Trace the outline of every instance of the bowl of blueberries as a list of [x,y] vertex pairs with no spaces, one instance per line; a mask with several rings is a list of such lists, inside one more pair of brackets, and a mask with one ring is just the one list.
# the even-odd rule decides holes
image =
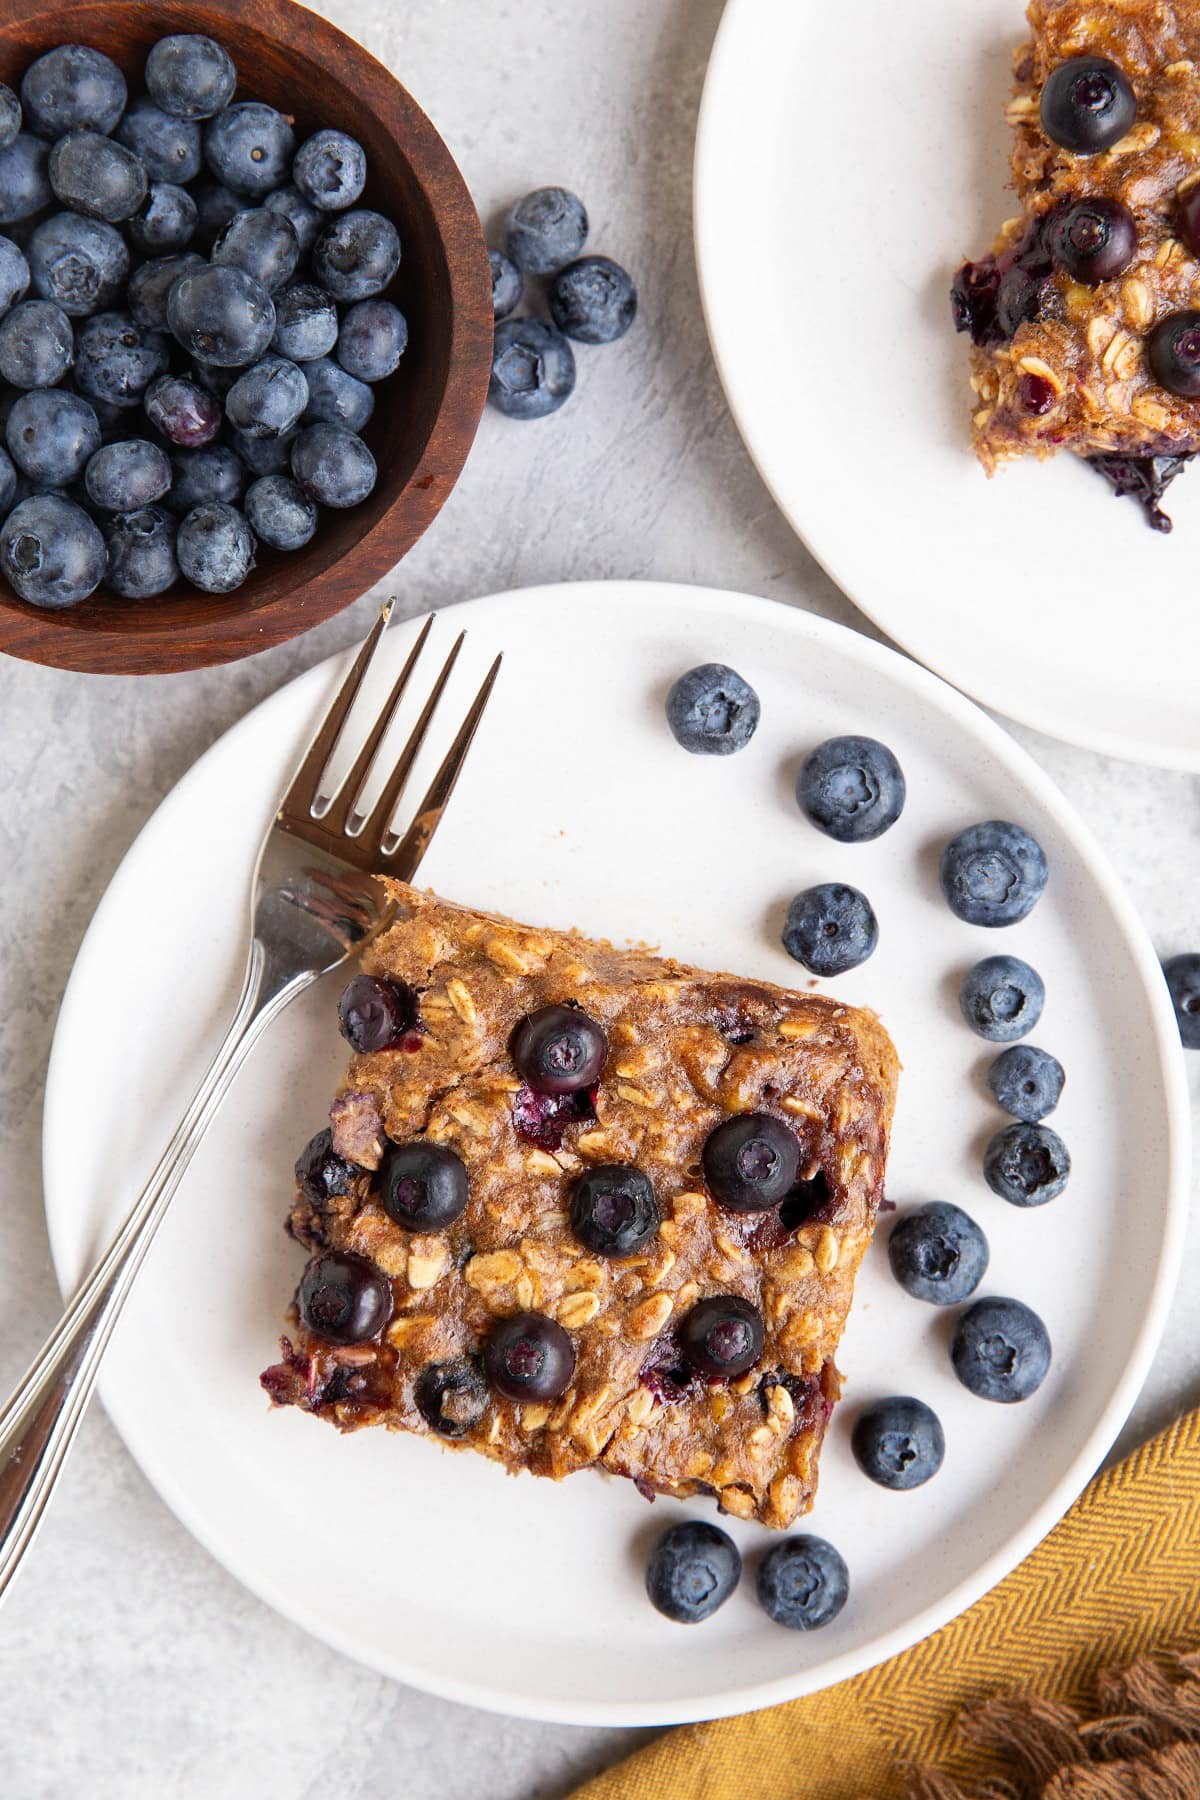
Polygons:
[[350,604],[396,564],[439,511],[464,463],[487,395],[493,331],[489,265],[477,214],[460,174],[435,129],[394,77],[351,38],[290,0],[219,0],[84,4],[67,29],[50,12],[0,0],[0,650],[86,672],[158,673],[225,662],[285,640]]

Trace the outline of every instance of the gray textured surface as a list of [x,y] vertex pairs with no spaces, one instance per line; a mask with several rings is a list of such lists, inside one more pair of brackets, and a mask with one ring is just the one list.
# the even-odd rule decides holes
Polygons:
[[[691,580],[761,593],[864,626],[805,554],[759,484],[723,403],[702,327],[690,243],[690,162],[694,115],[720,0],[612,0],[583,8],[539,0],[411,0],[404,8],[344,0],[327,10],[397,71],[440,125],[489,221],[518,193],[550,180],[577,187],[592,212],[594,245],[628,262],[641,285],[642,318],[622,347],[582,353],[579,394],[556,421],[522,428],[489,414],[457,493],[396,584],[409,611],[540,580],[619,576]],[[405,1691],[342,1659],[269,1612],[217,1567],[163,1508],[97,1410],[89,1419],[39,1547],[0,1616],[0,1747],[12,1800],[296,1797],[550,1800],[646,1735],[563,1729],[488,1717]],[[0,861],[6,873],[0,943],[5,997],[0,1020],[0,1386],[13,1380],[58,1310],[41,1213],[38,1142],[43,1074],[57,1007],[78,941],[108,880],[139,826],[199,753],[257,699],[361,633],[372,609],[367,601],[309,638],[230,669],[133,683],[73,676],[6,661],[0,668]],[[1106,761],[1018,732],[1099,834],[1163,952],[1200,944],[1200,781]],[[1200,1348],[1192,1324],[1200,1297],[1200,1245],[1193,1236],[1183,1289],[1151,1380],[1122,1442],[1131,1442],[1200,1396]],[[1192,1098],[1200,1097],[1200,1057],[1191,1058]]]

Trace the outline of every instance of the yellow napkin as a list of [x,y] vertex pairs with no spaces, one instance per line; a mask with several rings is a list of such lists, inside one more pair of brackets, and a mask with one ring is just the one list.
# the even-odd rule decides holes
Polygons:
[[788,1800],[897,1800],[905,1793],[904,1768],[923,1763],[961,1780],[996,1772],[994,1763],[955,1731],[958,1714],[997,1693],[1025,1689],[1087,1709],[1101,1668],[1124,1665],[1146,1651],[1183,1650],[1200,1646],[1200,1416],[1200,1410],[1186,1416],[1094,1481],[1048,1538],[1011,1575],[953,1623],[889,1662],[815,1696],[752,1715],[676,1730],[580,1790],[575,1800],[737,1800],[760,1794]]

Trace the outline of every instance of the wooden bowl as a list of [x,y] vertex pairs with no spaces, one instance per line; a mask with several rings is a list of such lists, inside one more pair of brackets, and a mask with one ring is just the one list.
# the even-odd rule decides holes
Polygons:
[[26,0],[0,0],[0,79],[16,89],[26,68],[40,54],[65,40],[90,44],[112,57],[126,73],[132,96],[142,90],[143,59],[156,38],[179,31],[204,33],[223,43],[239,68],[238,98],[262,99],[295,119],[298,142],[321,126],[341,127],[363,143],[370,171],[362,203],[392,218],[400,233],[404,254],[389,294],[408,316],[410,343],[397,373],[376,388],[376,412],[363,434],[378,462],[379,479],[373,494],[356,509],[323,512],[315,538],[301,551],[283,555],[261,544],[256,567],[242,587],[229,595],[204,595],[181,581],[167,595],[146,603],[123,600],[101,589],[79,606],[54,613],[26,605],[0,579],[0,649],[37,662],[94,673],[162,673],[231,661],[286,640],[345,608],[394,567],[435,517],[463,467],[486,397],[492,339],[490,271],[478,216],[461,175],[430,121],[394,77],[362,47],[316,14],[286,0],[81,0],[65,12]]

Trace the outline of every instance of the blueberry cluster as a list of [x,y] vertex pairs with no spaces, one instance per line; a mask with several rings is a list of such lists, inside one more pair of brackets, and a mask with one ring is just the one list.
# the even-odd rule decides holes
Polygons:
[[383,295],[397,272],[402,246],[392,222],[360,204],[368,172],[363,148],[344,132],[323,128],[298,146],[291,119],[259,101],[234,100],[238,71],[222,46],[203,35],[159,39],[146,57],[143,94],[130,100],[124,75],[109,57],[83,44],[61,44],[32,63],[17,94],[0,87],[0,305],[0,571],[21,599],[51,610],[73,606],[103,583],[133,602],[164,594],[180,576],[204,592],[229,593],[246,580],[260,541],[282,552],[302,548],[318,528],[320,507],[355,507],[377,483],[375,459],[360,435],[374,408],[373,385],[395,372],[408,340],[405,316]]
[[[522,420],[542,418],[558,410],[575,390],[576,366],[570,340],[587,345],[604,345],[623,337],[634,321],[638,294],[626,270],[607,256],[582,254],[589,230],[587,211],[576,195],[558,186],[533,191],[513,205],[506,220],[505,251],[490,249],[495,335],[489,401],[506,416]],[[525,296],[530,277],[543,279],[550,320],[513,315]]]
[[[705,1521],[686,1521],[670,1527],[655,1543],[648,1560],[645,1579],[648,1597],[660,1613],[677,1623],[697,1623],[711,1617],[736,1589],[742,1573],[742,1558],[732,1538],[722,1529]],[[841,1612],[849,1596],[849,1574],[841,1554],[826,1540],[810,1534],[796,1534],[776,1543],[760,1562],[756,1579],[757,1598],[772,1621],[791,1629],[814,1630],[831,1623]]]

